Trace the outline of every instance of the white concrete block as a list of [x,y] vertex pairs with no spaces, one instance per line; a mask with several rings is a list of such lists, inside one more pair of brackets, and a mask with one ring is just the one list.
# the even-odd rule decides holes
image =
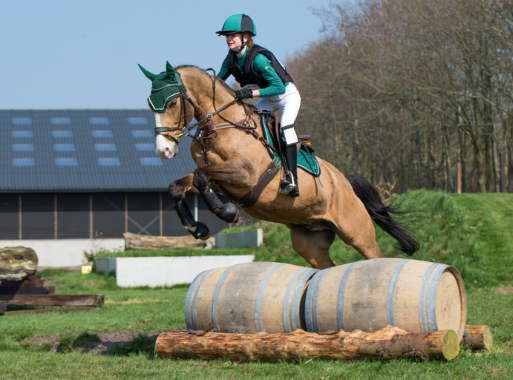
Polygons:
[[178,284],[191,283],[198,274],[206,270],[238,264],[251,262],[255,259],[253,255],[233,255],[231,256],[202,256],[180,257],[137,257],[117,258],[116,267],[116,277],[117,285],[123,287],[150,286],[150,287],[163,286],[170,286]]
[[101,239],[97,240],[87,239],[64,239],[62,240],[0,240],[0,247],[5,247],[22,246],[34,249],[38,257],[38,266],[43,267],[63,267],[78,266],[88,263],[84,253],[103,249],[111,251],[117,250],[124,251],[124,239]]
[[262,229],[256,229],[254,230],[230,233],[220,234],[216,234],[216,248],[237,248],[252,247],[256,247],[260,246],[263,242],[263,234]]

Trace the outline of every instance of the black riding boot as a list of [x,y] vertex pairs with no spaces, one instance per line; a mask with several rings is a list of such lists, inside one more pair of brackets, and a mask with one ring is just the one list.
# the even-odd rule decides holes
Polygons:
[[285,174],[281,181],[280,185],[281,193],[288,194],[292,197],[297,197],[300,195],[298,186],[297,177],[297,149],[295,144],[293,145],[286,146],[285,151],[284,157],[286,161],[288,170]]

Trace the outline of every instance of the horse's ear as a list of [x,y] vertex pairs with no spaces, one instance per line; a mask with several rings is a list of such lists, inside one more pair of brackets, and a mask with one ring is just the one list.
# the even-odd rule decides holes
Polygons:
[[172,65],[167,61],[166,62],[166,72],[169,77],[173,79],[175,78],[176,73]]
[[139,67],[146,77],[152,81],[155,79],[156,75],[143,68],[139,63],[138,65]]

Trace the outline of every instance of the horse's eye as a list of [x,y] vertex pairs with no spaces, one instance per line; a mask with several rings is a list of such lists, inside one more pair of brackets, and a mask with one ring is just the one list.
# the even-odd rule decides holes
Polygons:
[[170,109],[175,107],[177,103],[177,101],[175,100],[171,100],[168,104],[168,108]]

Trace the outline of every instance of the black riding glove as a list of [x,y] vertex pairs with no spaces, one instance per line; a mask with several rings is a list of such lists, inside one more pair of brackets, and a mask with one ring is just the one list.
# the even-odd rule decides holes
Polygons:
[[236,91],[236,98],[240,100],[248,98],[253,98],[253,92],[251,89],[247,88],[245,89],[243,89]]

